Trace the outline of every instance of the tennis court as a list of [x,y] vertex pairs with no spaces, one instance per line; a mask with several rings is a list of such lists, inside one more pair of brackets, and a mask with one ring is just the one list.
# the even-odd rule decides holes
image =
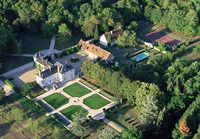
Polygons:
[[151,32],[144,35],[143,36],[143,37],[148,39],[149,40],[153,42],[161,42],[167,44],[165,45],[173,46],[178,44],[179,43],[181,42],[169,36],[160,34],[159,32],[153,31]]

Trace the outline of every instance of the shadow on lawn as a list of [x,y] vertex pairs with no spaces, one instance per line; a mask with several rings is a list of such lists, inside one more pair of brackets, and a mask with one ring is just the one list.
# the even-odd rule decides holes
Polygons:
[[1,128],[0,133],[0,137],[2,137],[11,131],[9,131],[9,130],[12,125],[14,122],[13,120],[12,122],[0,124],[0,130]]

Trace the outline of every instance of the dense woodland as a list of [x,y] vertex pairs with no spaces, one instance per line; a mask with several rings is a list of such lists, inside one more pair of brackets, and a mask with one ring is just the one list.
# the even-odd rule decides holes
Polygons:
[[[58,41],[62,44],[78,33],[82,33],[87,37],[92,37],[94,34],[94,29],[98,27],[98,31],[102,33],[118,27],[125,27],[130,30],[135,29],[135,21],[146,19],[154,23],[166,26],[172,31],[184,34],[186,36],[190,36],[200,35],[200,28],[199,24],[200,12],[200,4],[199,0],[90,0],[15,0],[1,0],[0,7],[0,61],[2,63],[5,53],[17,53],[20,49],[20,36],[22,33],[41,34],[46,37],[57,34]],[[177,51],[177,55],[186,50],[184,45],[171,52],[167,53],[150,60],[139,69],[133,72],[132,76],[128,78],[125,73],[114,69],[106,68],[99,63],[94,63],[90,61],[86,62],[82,65],[82,72],[94,78],[102,83],[102,86],[106,86],[111,90],[129,101],[130,105],[135,106],[142,112],[139,119],[147,124],[143,132],[144,136],[155,138],[161,136],[170,130],[173,130],[173,138],[190,138],[197,139],[200,135],[200,115],[199,111],[200,99],[199,93],[200,87],[200,64],[197,62],[190,64],[185,61],[181,60],[171,63],[174,59],[174,52]],[[170,63],[169,67],[165,71],[165,65]],[[195,48],[196,53],[200,51],[200,48]]]
[[129,25],[133,21],[138,21],[144,19],[160,24],[164,26],[168,26],[170,30],[174,30],[187,36],[193,36],[200,32],[199,24],[200,8],[200,4],[198,0],[124,0],[51,0],[3,0],[0,4],[0,26],[1,33],[0,42],[2,47],[0,48],[1,60],[6,53],[17,53],[20,45],[19,36],[23,33],[41,33],[45,36],[50,36],[54,34],[58,34],[58,40],[62,43],[68,41],[71,37],[77,33],[83,32],[86,37],[91,37],[93,34],[95,26],[98,25],[98,30],[103,33],[112,29],[120,26],[124,27]]

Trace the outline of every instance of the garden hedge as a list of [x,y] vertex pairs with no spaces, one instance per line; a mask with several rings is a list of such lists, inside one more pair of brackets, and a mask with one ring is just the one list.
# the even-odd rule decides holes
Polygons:
[[6,84],[12,88],[13,90],[18,91],[18,89],[13,83],[3,76],[1,76],[0,79]]

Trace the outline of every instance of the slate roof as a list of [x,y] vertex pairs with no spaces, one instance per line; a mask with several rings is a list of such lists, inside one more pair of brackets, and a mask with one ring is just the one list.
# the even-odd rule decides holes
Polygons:
[[47,61],[49,60],[46,60],[40,57],[40,59],[39,57],[36,61],[42,65],[47,66],[53,66],[53,64],[49,62]]
[[44,55],[40,52],[38,52],[33,56],[36,58],[42,57]]
[[[75,68],[71,65],[62,65],[62,63],[60,67],[60,65],[55,65],[50,69],[52,70],[48,69],[44,71],[42,73],[41,71],[41,76],[39,76],[43,79],[44,79],[56,73],[61,73],[62,74]],[[40,75],[38,74],[37,74],[38,76]],[[59,66],[59,70],[58,68]]]
[[101,58],[106,61],[111,54],[111,53],[93,44],[89,44],[85,42],[81,39],[78,44],[81,48],[81,50],[83,50],[87,52],[89,52]]
[[[123,29],[121,27],[112,31],[110,31],[111,35],[111,42],[115,41],[118,37],[119,35],[122,36],[123,34]],[[107,40],[108,34],[108,32],[102,35],[105,35],[106,40]]]

